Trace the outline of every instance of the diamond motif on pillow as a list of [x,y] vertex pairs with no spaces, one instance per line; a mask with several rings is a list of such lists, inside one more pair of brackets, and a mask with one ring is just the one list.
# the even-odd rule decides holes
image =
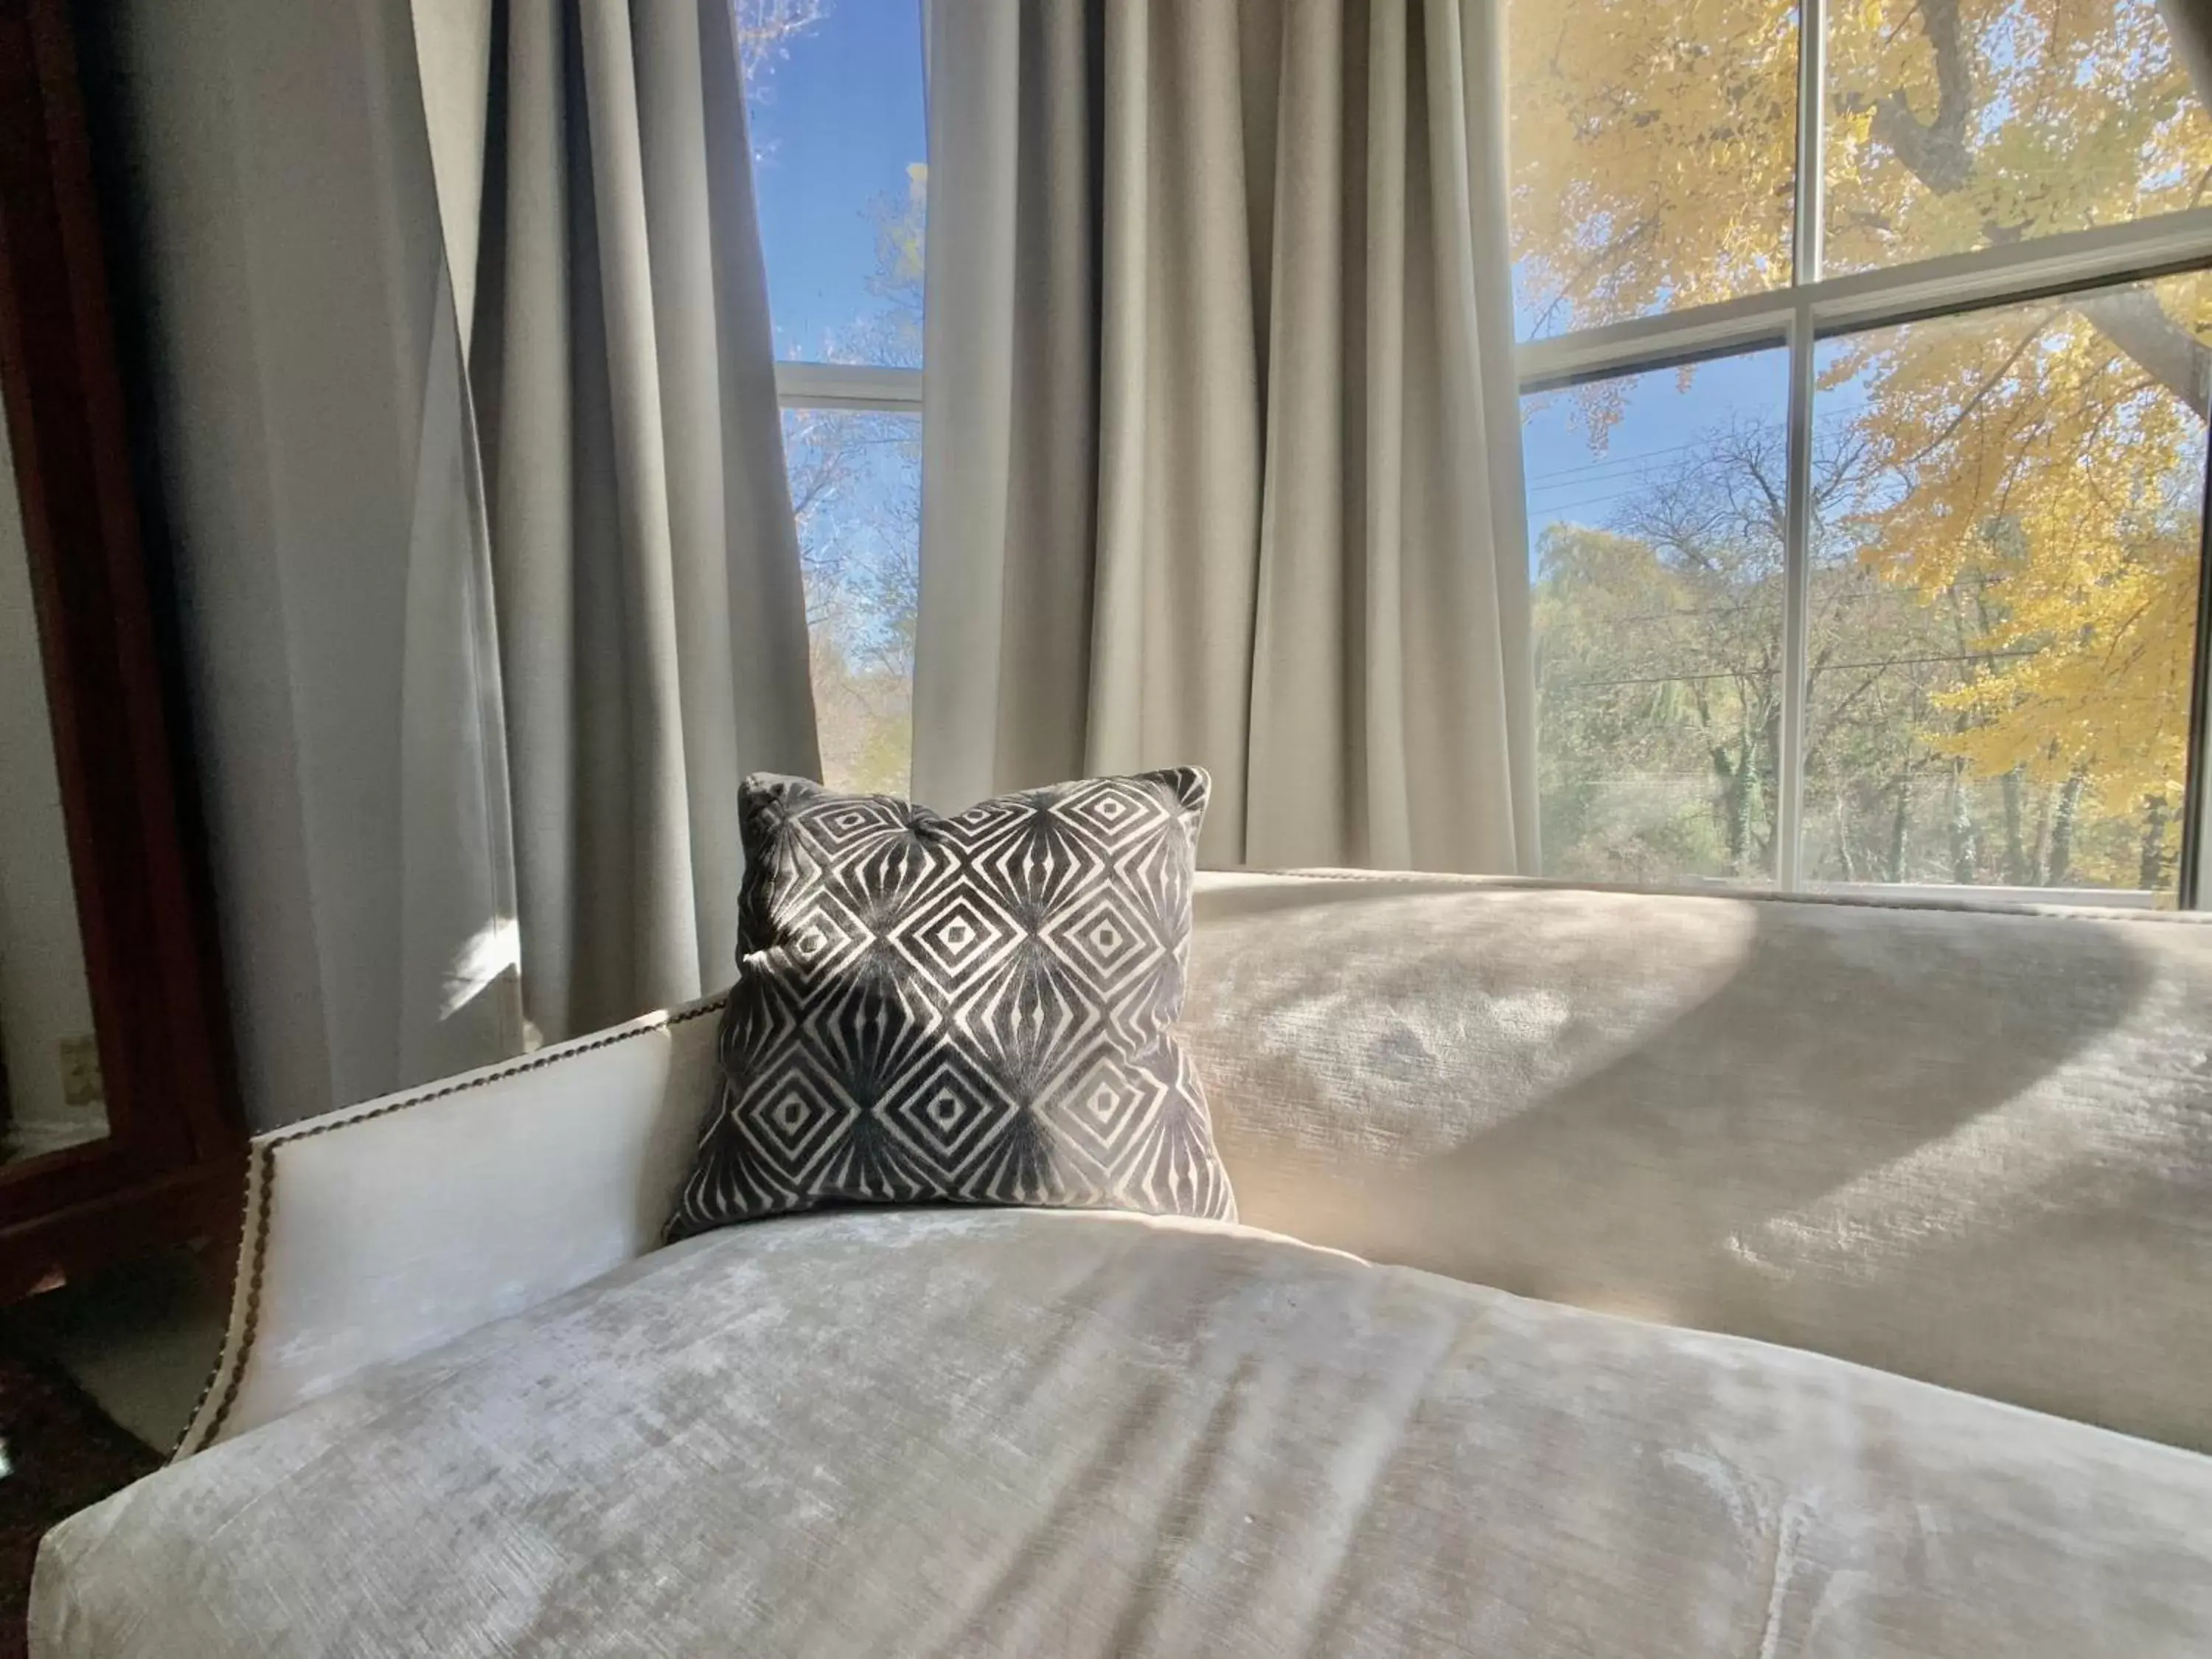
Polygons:
[[919,1152],[948,1171],[958,1171],[985,1138],[1001,1127],[1006,1118],[1018,1108],[985,1072],[954,1051],[947,1050],[930,1059],[886,1098],[882,1112],[886,1121]]
[[1060,806],[1058,815],[1076,829],[1088,833],[1102,848],[1112,850],[1140,840],[1156,830],[1160,817],[1170,809],[1162,802],[1148,801],[1115,787],[1120,780],[1097,780],[1073,786],[1068,797]]
[[1158,937],[1143,913],[1143,906],[1119,887],[1109,886],[1088,892],[1046,919],[1038,933],[1050,951],[1103,1003],[1117,1006],[1130,989],[1158,972],[1161,962],[1171,955],[1171,948]]
[[959,988],[983,977],[992,964],[1018,946],[1023,932],[1017,922],[992,902],[990,895],[970,884],[939,902],[916,905],[889,928],[888,939],[905,961],[946,995],[957,994]]
[[1065,1144],[1097,1169],[1111,1169],[1126,1156],[1131,1138],[1139,1134],[1151,1115],[1152,1100],[1159,1091],[1156,1081],[1134,1067],[1116,1065],[1110,1055],[1101,1054],[1079,1070],[1049,1109],[1048,1120]]
[[841,796],[805,780],[760,774],[744,782],[740,811],[746,857],[738,977],[723,1020],[718,1093],[671,1235],[831,1203],[929,1201],[1116,1208],[1233,1219],[1234,1200],[1214,1146],[1202,1091],[1173,1030],[1183,1001],[1196,838],[1209,787],[1204,772],[1186,769],[1022,791],[947,817],[881,796]]
[[801,1054],[793,1054],[776,1071],[775,1086],[752,1092],[733,1122],[764,1168],[788,1182],[802,1182],[829,1145],[842,1132],[851,1114],[841,1094]]

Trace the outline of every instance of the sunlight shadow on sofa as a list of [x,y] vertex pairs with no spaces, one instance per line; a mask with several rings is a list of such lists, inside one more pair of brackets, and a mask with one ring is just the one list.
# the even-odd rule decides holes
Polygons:
[[[2212,994],[2212,933],[2158,922],[1626,893],[1475,882],[1251,878],[1201,896],[1188,1024],[1245,1218],[1360,1253],[1565,1302],[1773,1340],[2168,1437],[2191,1433],[2162,1377],[2179,1351],[2212,1359],[2204,1314],[2176,1304],[2180,1287],[2135,1291],[2130,1265],[2178,1250],[2212,1269],[2212,1241],[2189,1242],[2186,1201],[2212,1206],[2212,1121],[2202,1054],[2181,1052],[2178,1009]],[[2112,1352],[2136,1354],[2146,1382],[2114,1383]]]

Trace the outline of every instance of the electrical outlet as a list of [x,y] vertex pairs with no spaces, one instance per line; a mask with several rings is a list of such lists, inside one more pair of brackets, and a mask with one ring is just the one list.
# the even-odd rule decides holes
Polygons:
[[104,1093],[96,1037],[90,1033],[61,1040],[58,1046],[64,1105],[72,1108],[86,1108],[104,1103]]

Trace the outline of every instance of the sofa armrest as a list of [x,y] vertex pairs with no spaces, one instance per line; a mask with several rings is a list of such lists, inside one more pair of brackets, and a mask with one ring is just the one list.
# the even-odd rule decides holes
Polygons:
[[377,1363],[405,1358],[571,1289],[654,1247],[672,1204],[707,1103],[720,997],[549,1048],[523,1058],[289,1126],[254,1139],[249,1161],[244,1229],[227,1333],[216,1364],[175,1454],[179,1458],[277,1417]]

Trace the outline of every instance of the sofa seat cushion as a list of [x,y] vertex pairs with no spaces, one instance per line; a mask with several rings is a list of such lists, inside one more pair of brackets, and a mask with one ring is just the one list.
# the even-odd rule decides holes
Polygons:
[[954,1211],[828,1212],[704,1236],[366,1380],[153,1476],[59,1527],[45,1542],[33,1598],[34,1652],[46,1656],[255,1655],[2203,1655],[2212,1650],[2212,1459],[1778,1346],[1615,1319],[1340,1255],[1225,1224],[1095,1213]]

